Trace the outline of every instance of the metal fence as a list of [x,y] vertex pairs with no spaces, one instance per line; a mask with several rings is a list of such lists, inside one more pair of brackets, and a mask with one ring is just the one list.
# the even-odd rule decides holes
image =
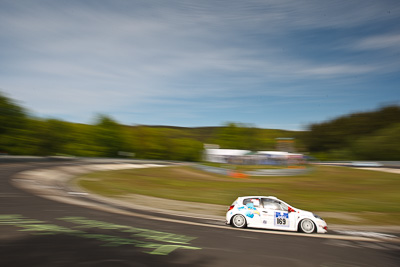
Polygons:
[[[251,176],[292,176],[304,174],[308,173],[313,170],[311,169],[313,168],[307,168],[303,169],[263,169],[251,171],[243,172],[244,173]],[[201,170],[212,173],[224,175],[230,175],[230,173],[234,170],[224,168],[214,167],[197,164],[196,163],[195,167]]]

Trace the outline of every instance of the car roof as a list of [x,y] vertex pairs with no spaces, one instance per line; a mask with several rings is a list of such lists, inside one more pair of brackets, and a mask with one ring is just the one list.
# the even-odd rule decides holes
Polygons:
[[264,198],[279,199],[274,196],[243,196],[238,198],[241,198],[239,199],[250,198]]

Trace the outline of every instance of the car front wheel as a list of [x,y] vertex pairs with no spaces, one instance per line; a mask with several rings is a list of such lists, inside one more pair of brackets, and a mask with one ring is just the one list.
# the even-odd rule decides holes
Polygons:
[[300,230],[305,233],[313,233],[315,230],[315,225],[312,220],[308,219],[303,219],[300,223]]
[[246,225],[246,220],[244,216],[240,214],[236,214],[238,215],[234,215],[234,217],[232,219],[232,225],[235,227],[240,228],[244,228]]

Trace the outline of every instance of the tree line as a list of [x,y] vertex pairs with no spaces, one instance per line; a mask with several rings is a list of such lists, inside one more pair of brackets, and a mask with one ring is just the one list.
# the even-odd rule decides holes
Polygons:
[[291,131],[272,129],[261,129],[248,124],[238,123],[226,123],[220,127],[202,127],[192,128],[165,126],[145,126],[141,125],[133,126],[122,125],[107,115],[97,115],[93,124],[81,124],[63,121],[58,119],[41,119],[30,116],[24,108],[0,92],[0,154],[49,156],[54,155],[66,155],[82,157],[132,157],[137,158],[188,161],[201,161],[204,144],[217,144],[220,148],[237,149],[243,149],[255,151],[276,150],[276,138],[295,138],[295,151],[307,152],[319,159],[338,160],[356,159],[369,160],[400,160],[400,106],[388,106],[372,112],[357,113],[344,116],[327,122],[309,125],[307,131]]
[[274,138],[290,135],[290,131],[260,129],[243,124],[228,123],[222,127],[205,127],[193,128],[158,126],[128,126],[120,124],[109,116],[100,114],[95,119],[93,124],[81,124],[68,122],[57,119],[41,119],[30,116],[27,111],[13,100],[0,93],[0,154],[49,156],[54,155],[66,155],[84,157],[131,157],[147,159],[154,159],[188,161],[199,161],[202,157],[204,143],[220,144],[221,148],[244,149],[274,149]]
[[375,111],[354,113],[336,118],[332,120],[321,123],[311,124],[301,138],[308,151],[319,159],[342,160],[349,160],[353,159],[366,160],[400,160],[400,106],[396,105],[382,107]]

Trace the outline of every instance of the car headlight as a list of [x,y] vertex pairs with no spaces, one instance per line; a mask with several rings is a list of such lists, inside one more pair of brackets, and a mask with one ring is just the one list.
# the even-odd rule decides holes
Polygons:
[[316,218],[324,221],[324,219],[319,216],[315,214],[312,215]]

